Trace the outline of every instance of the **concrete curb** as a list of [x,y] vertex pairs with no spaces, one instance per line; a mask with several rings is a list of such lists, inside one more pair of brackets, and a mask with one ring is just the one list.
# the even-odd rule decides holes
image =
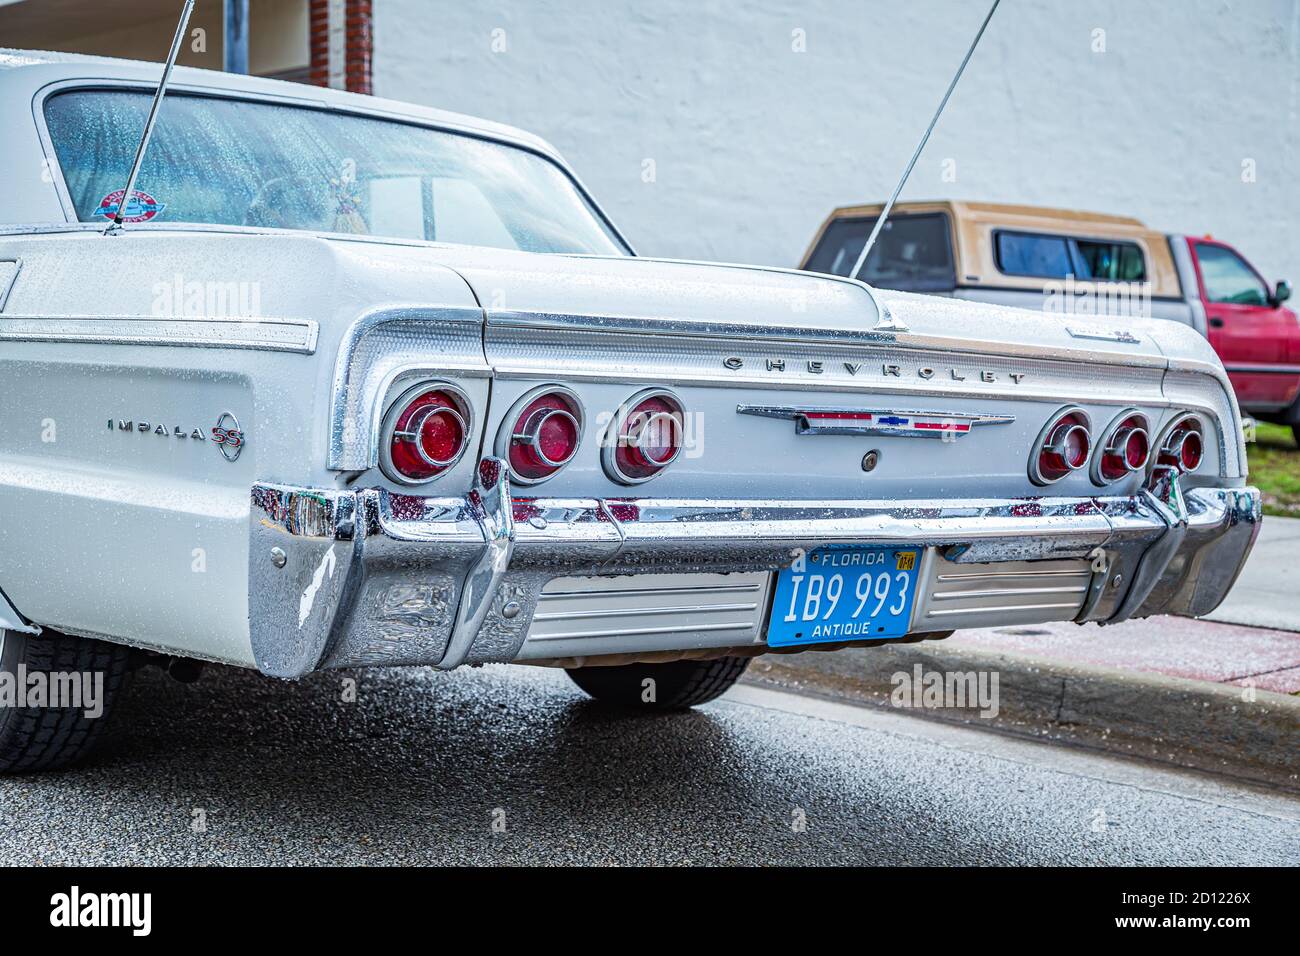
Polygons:
[[978,707],[956,708],[912,707],[910,713],[1033,738],[1077,745],[1213,773],[1300,792],[1300,698],[1256,690],[1252,702],[1244,688],[1159,675],[1075,664],[929,642],[787,655],[767,654],[752,661],[745,681],[835,699],[890,708],[898,672],[914,676],[918,664],[924,673],[985,672],[998,676],[998,715],[980,718]]

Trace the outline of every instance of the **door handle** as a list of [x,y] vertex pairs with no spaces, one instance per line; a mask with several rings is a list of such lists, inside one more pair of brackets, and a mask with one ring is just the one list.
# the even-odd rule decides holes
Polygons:
[[1211,317],[1208,321],[1210,327],[1216,328],[1220,328],[1224,327],[1224,320],[1216,317]]

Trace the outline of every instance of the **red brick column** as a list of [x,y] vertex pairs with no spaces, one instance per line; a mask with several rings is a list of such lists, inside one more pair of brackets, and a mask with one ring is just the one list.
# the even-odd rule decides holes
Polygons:
[[[342,74],[343,88],[349,91],[366,94],[372,94],[373,23],[372,0],[345,0],[343,7],[345,34],[343,63],[333,65],[335,72]],[[331,70],[330,55],[330,0],[309,0],[310,83],[320,86],[329,86]]]

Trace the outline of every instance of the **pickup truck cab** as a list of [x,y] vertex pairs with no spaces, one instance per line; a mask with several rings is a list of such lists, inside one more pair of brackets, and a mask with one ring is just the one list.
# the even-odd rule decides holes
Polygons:
[[[1271,287],[1243,255],[1221,240],[1157,232],[1134,218],[1041,207],[958,201],[897,203],[859,277],[877,287],[923,292],[1068,314],[1080,318],[1134,315],[1170,319],[1187,324],[1206,336],[1226,367],[1242,409],[1260,419],[1290,425],[1300,434],[1300,321],[1285,304],[1292,290],[1286,281]],[[824,222],[804,256],[801,269],[843,276],[851,268],[883,207],[879,204],[839,207]]]

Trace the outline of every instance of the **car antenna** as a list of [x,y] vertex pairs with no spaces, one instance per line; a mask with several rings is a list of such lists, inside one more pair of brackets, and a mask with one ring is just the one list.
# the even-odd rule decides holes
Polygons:
[[103,235],[115,234],[121,230],[124,218],[153,133],[161,103],[163,99],[195,4],[195,0],[185,0],[181,15],[148,116],[123,193],[112,221]]
[[920,156],[948,101],[1001,0],[994,0],[988,12],[955,74],[893,192],[878,218],[853,268],[848,274],[848,278],[855,278],[863,267],[872,248],[901,191]]

